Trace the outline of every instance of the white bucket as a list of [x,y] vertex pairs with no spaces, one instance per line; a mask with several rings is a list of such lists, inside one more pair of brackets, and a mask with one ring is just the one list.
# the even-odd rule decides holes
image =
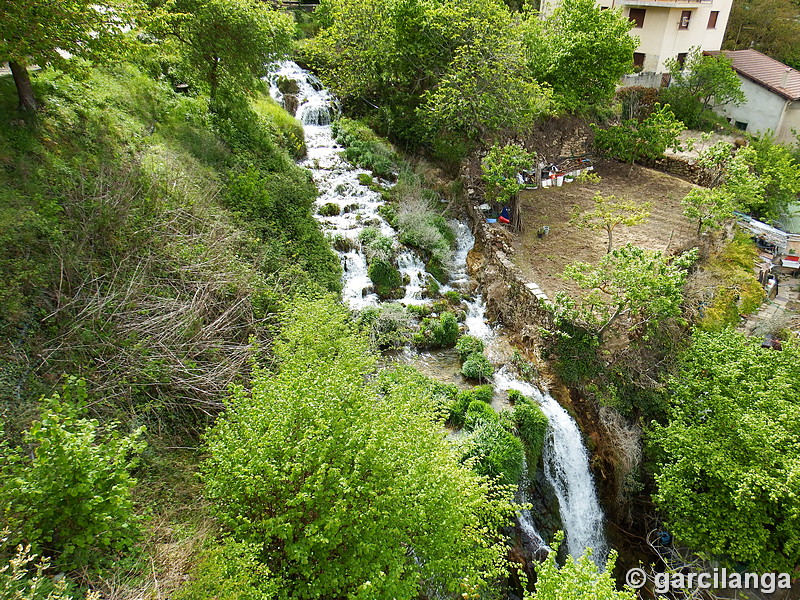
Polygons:
[[556,179],[556,185],[558,186],[562,186],[563,184],[564,176],[557,176]]
[[542,187],[546,188],[551,186],[551,181],[548,179],[543,179],[542,182]]

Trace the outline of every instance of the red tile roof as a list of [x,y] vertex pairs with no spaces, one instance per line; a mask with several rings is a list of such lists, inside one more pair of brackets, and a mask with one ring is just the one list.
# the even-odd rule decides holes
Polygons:
[[[738,73],[788,100],[800,100],[800,72],[791,68],[786,65],[755,50],[747,49],[733,51],[727,50],[706,52],[706,54],[713,55],[723,54],[732,60],[733,67]],[[781,85],[788,69],[788,76],[785,86]]]

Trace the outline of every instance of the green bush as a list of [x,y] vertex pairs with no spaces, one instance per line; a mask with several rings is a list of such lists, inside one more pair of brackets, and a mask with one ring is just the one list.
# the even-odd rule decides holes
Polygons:
[[368,274],[374,285],[376,293],[382,298],[387,298],[402,285],[402,278],[398,269],[388,261],[382,259],[378,259],[371,262],[368,269]]
[[516,485],[521,477],[524,454],[524,449],[521,440],[495,422],[483,422],[477,426],[472,435],[472,446],[467,452],[466,457],[476,457],[475,470],[480,474],[492,477],[500,484],[511,485]]
[[[14,555],[9,559],[7,564],[0,568],[0,598],[11,600],[77,600],[78,595],[70,593],[70,587],[67,580],[63,577],[55,581],[46,573],[50,568],[50,562],[43,558],[37,561],[37,555],[30,555],[30,548],[19,546]],[[89,595],[86,600],[94,600],[100,596]],[[0,545],[0,554],[3,549]]]
[[372,171],[373,175],[387,179],[394,179],[400,160],[396,152],[387,141],[383,140],[364,124],[354,120],[343,117],[333,122],[332,131],[336,140],[345,147],[345,158],[358,167]]
[[461,372],[466,378],[481,381],[487,380],[491,378],[494,372],[494,368],[486,356],[480,352],[474,352],[467,357],[462,366]]
[[358,180],[359,184],[363,185],[368,187],[372,185],[373,181],[373,177],[369,174],[365,173],[358,174]]
[[536,403],[523,397],[516,401],[513,414],[514,420],[525,448],[529,466],[535,468],[540,459],[548,426],[548,419]]
[[318,208],[318,213],[322,216],[328,217],[339,216],[340,214],[340,208],[338,204],[334,203],[327,203]]
[[402,305],[395,303],[385,303],[377,307],[370,307],[362,310],[358,317],[358,324],[367,331],[374,346],[381,349],[390,348],[401,348],[410,341],[412,334],[413,318],[411,314],[406,311]]
[[223,544],[206,551],[192,570],[188,581],[171,596],[176,600],[268,600],[276,597],[281,588],[279,578],[270,572],[269,567],[258,560],[258,545],[226,540]]
[[424,318],[421,323],[419,332],[415,336],[415,343],[420,346],[428,346],[446,348],[453,347],[456,343],[460,332],[458,322],[456,316],[451,312],[445,312],[438,318]]
[[476,386],[471,390],[473,395],[474,399],[488,404],[492,401],[494,394],[494,390],[493,385],[482,385]]
[[456,345],[456,348],[462,361],[464,361],[474,352],[482,353],[484,349],[484,344],[482,340],[476,337],[469,335],[462,335],[459,339]]
[[42,416],[24,435],[25,452],[18,454],[7,452],[0,476],[0,505],[14,537],[29,542],[38,553],[42,550],[54,555],[59,567],[70,568],[100,564],[112,560],[112,553],[129,549],[139,533],[133,510],[131,491],[136,482],[129,472],[136,464],[135,456],[143,450],[145,443],[139,440],[143,427],[124,437],[112,428],[100,428],[98,421],[85,418],[87,396],[84,381],[70,378],[61,392],[42,400]]
[[464,423],[465,430],[471,431],[475,429],[483,423],[495,423],[499,421],[498,413],[488,404],[479,400],[473,400],[468,406],[465,414]]

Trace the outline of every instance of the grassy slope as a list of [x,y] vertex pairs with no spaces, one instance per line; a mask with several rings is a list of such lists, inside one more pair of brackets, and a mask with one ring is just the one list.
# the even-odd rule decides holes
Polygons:
[[[305,151],[301,126],[263,94],[249,105],[239,99],[212,116],[203,97],[181,97],[128,64],[109,70],[92,70],[83,80],[53,72],[37,74],[34,83],[47,108],[37,117],[18,113],[12,78],[0,77],[0,282],[0,414],[12,443],[36,415],[35,398],[51,390],[65,372],[86,377],[92,392],[94,414],[121,419],[126,427],[147,423],[149,442],[139,473],[138,501],[150,518],[143,554],[120,564],[105,588],[109,597],[131,597],[179,582],[187,560],[210,527],[193,475],[198,433],[220,406],[229,383],[246,382],[255,341],[263,358],[268,355],[275,314],[288,296],[322,287],[335,290],[339,280],[338,260],[330,250],[309,210],[316,191],[307,173],[293,163]],[[152,577],[142,576],[142,565],[152,563]]]

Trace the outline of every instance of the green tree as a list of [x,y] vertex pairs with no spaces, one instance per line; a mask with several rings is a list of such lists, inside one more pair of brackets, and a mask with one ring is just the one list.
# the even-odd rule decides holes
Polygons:
[[693,48],[682,64],[676,59],[668,59],[665,63],[672,77],[670,86],[662,92],[663,99],[670,104],[678,117],[691,127],[699,127],[701,113],[715,105],[733,104],[740,105],[747,99],[741,89],[741,82],[732,67],[732,61],[722,54],[714,56],[704,54],[699,48]]
[[504,205],[510,204],[511,212],[510,225],[516,230],[520,231],[522,222],[518,204],[518,194],[525,184],[520,182],[517,175],[523,170],[530,169],[535,163],[536,155],[526,150],[520,144],[507,144],[502,146],[496,145],[492,146],[482,161],[482,178],[486,184],[486,194],[488,199],[496,201]]
[[264,75],[266,64],[285,54],[289,49],[295,28],[293,19],[287,14],[273,10],[266,4],[257,0],[176,0],[168,5],[169,10],[164,13],[155,28],[160,35],[170,35],[179,40],[183,57],[187,65],[208,87],[212,102],[216,99],[219,89],[224,86],[235,92],[245,91],[252,87],[254,78]]
[[136,464],[135,456],[143,450],[145,444],[138,439],[143,427],[124,437],[113,427],[101,427],[97,420],[85,418],[87,394],[83,380],[70,378],[62,391],[42,400],[42,415],[25,434],[23,442],[24,454],[18,454],[5,449],[4,463],[0,471],[0,508],[13,536],[30,543],[37,552],[43,551],[55,557],[59,566],[69,568],[97,564],[111,559],[110,553],[128,549],[139,533],[133,513],[132,488],[137,482],[129,473]]
[[277,372],[256,369],[251,390],[236,389],[227,413],[218,420],[207,436],[208,459],[203,468],[206,491],[223,523],[242,541],[257,545],[259,557],[277,577],[281,598],[417,599],[421,593],[450,595],[468,588],[481,588],[504,571],[505,546],[500,531],[514,513],[508,497],[460,462],[455,448],[443,435],[440,406],[432,397],[432,386],[419,385],[419,376],[408,370],[383,374],[376,379],[364,379],[374,368],[376,357],[369,352],[367,339],[351,330],[346,309],[329,297],[317,301],[301,300],[287,313],[281,336],[274,344]]
[[120,26],[127,21],[127,4],[124,0],[99,3],[88,0],[60,0],[56,2],[41,0],[32,0],[24,2],[4,2],[0,11],[0,21],[3,25],[0,34],[0,60],[8,60],[17,89],[21,108],[32,111],[39,110],[39,101],[35,97],[27,67],[34,64],[44,67],[49,65],[68,66],[69,62],[64,56],[92,57],[108,49],[110,44],[118,41],[122,34]]
[[646,327],[668,318],[680,315],[687,268],[697,260],[698,254],[696,248],[671,260],[659,253],[628,244],[605,255],[597,266],[579,262],[568,265],[564,271],[564,277],[575,281],[588,292],[579,305],[566,304],[565,309],[575,311],[575,316],[598,328],[598,336],[602,336],[605,331],[621,317],[627,316],[633,328]]
[[552,545],[553,550],[544,561],[536,566],[537,579],[535,593],[525,595],[525,600],[562,600],[566,598],[581,600],[636,600],[636,595],[631,589],[617,590],[613,574],[617,556],[616,552],[612,551],[602,571],[591,558],[589,551],[578,559],[568,556],[564,565],[560,568],[556,563],[556,556],[564,537],[563,532],[558,532]]
[[384,132],[414,146],[444,138],[460,141],[496,131],[500,125],[514,126],[514,120],[519,120],[523,128],[529,126],[532,118],[547,106],[547,94],[522,69],[519,30],[507,7],[499,0],[454,0],[450,2],[432,2],[424,0],[323,0],[324,28],[306,51],[329,87],[352,109],[372,115]]
[[640,204],[630,200],[616,198],[614,195],[603,196],[599,192],[594,195],[595,209],[583,213],[579,213],[579,207],[575,207],[571,221],[571,224],[581,228],[587,228],[591,230],[604,230],[607,234],[607,253],[610,253],[613,247],[613,231],[619,226],[635,226],[645,221],[649,216],[649,209],[652,203],[648,202]]
[[548,19],[542,20],[537,13],[531,11],[524,25],[524,38],[528,54],[528,70],[535,80],[552,84],[556,101],[564,109],[570,112],[576,112],[608,102],[613,98],[619,79],[633,69],[633,53],[639,41],[628,34],[633,24],[618,10],[603,10],[592,0],[564,0]]
[[681,203],[684,207],[683,213],[689,220],[697,220],[698,224],[697,234],[699,235],[705,230],[719,229],[724,222],[732,218],[735,207],[734,197],[725,186],[710,189],[706,188],[694,188],[682,199]]
[[718,333],[694,333],[692,347],[682,356],[680,370],[670,385],[670,419],[667,425],[653,425],[648,437],[655,456],[658,491],[654,499],[667,516],[670,529],[681,542],[730,562],[744,563],[750,571],[792,571],[800,565],[800,421],[800,380],[796,372],[800,350],[796,342],[785,343],[782,353],[760,348],[760,341],[729,329]]
[[591,126],[595,134],[594,145],[598,150],[608,155],[631,165],[631,173],[636,160],[655,160],[662,157],[664,152],[668,148],[675,148],[679,146],[678,137],[684,129],[684,124],[678,120],[668,106],[657,104],[652,113],[644,121],[630,120],[624,120],[620,125],[616,125],[603,129],[593,124]]
[[436,85],[424,95],[424,101],[419,110],[434,135],[453,131],[460,136],[473,141],[496,136],[501,130],[511,128],[520,132],[527,132],[532,128],[537,119],[548,112],[551,106],[552,91],[528,77],[521,43],[506,31],[494,31],[458,48],[448,71]]

